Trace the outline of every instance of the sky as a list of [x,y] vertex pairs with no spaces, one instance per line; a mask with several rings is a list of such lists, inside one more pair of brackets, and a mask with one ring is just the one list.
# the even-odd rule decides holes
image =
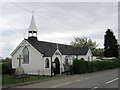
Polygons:
[[0,57],[10,57],[10,55],[15,48],[20,44],[24,38],[28,38],[28,28],[31,20],[32,14],[31,12],[34,11],[34,16],[36,25],[38,32],[38,40],[43,41],[58,43],[66,44],[70,44],[70,42],[74,40],[74,37],[81,37],[86,36],[84,37],[90,38],[94,41],[96,41],[98,45],[98,48],[103,48],[104,41],[104,37],[105,33],[108,28],[113,30],[115,36],[118,38],[118,3],[116,2],[3,2],[5,3],[0,3],[0,9],[1,7],[0,14],[0,31],[3,33],[0,33],[1,39],[0,37],[1,42],[0,46],[2,53],[1,51]]

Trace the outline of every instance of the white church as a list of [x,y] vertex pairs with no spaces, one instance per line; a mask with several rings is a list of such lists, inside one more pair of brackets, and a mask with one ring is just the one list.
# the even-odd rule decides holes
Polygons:
[[[12,69],[14,69],[14,70],[20,66],[21,65],[22,69],[23,67],[25,73],[29,74],[38,75],[38,70],[40,75],[50,75],[54,72],[52,72],[52,67],[54,66],[56,70],[56,74],[62,74],[60,73],[64,72],[64,64],[66,60],[69,64],[73,64],[72,63],[75,58],[80,59],[82,59],[81,58],[85,60],[90,61],[92,60],[92,53],[90,49],[86,47],[87,48],[75,48],[69,45],[63,44],[54,43],[42,41],[39,41],[37,37],[37,30],[34,19],[34,18],[33,14],[32,17],[30,25],[28,31],[28,39],[24,39],[15,49],[11,54],[12,58]],[[18,57],[21,55],[22,58],[20,62],[18,59]]]

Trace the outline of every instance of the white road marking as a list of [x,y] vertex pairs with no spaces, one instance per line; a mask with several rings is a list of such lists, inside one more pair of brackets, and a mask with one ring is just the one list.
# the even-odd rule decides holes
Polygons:
[[119,79],[120,78],[116,78],[112,80],[111,80],[105,83],[108,84],[115,81]]
[[86,80],[90,78],[85,78]]
[[93,90],[99,87],[95,87],[89,90]]
[[81,80],[75,80],[79,82],[80,81],[89,79],[90,78],[86,78]]
[[73,82],[69,82],[64,84],[67,85]]
[[50,87],[53,88],[54,88],[62,86],[67,85],[73,82],[66,82],[68,83],[60,84]]
[[99,87],[94,87],[93,90],[97,88]]
[[78,81],[82,81],[80,80],[75,80]]
[[53,86],[50,88],[55,88],[63,85],[59,84],[57,85]]

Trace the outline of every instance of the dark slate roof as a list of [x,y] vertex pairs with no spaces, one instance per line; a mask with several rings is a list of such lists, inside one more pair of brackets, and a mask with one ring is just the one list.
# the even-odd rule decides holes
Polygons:
[[[57,49],[57,43],[54,43],[42,41],[38,41],[36,37],[29,37],[28,39],[24,39],[26,40],[36,49],[41,53],[45,55],[43,56],[52,56],[55,52]],[[88,51],[89,48],[85,47],[86,48],[75,48],[69,45],[62,44],[58,44],[58,48],[62,55],[86,55]]]

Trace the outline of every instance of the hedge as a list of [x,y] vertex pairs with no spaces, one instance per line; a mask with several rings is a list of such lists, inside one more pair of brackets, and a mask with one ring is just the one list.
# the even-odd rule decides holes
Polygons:
[[2,73],[5,74],[10,74],[11,73],[10,70],[11,66],[12,67],[10,59],[9,61],[6,61],[2,62]]
[[73,70],[74,74],[90,73],[93,72],[100,71],[104,70],[117,68],[120,67],[120,58],[116,59],[110,60],[94,61],[87,61],[76,59],[73,61]]

